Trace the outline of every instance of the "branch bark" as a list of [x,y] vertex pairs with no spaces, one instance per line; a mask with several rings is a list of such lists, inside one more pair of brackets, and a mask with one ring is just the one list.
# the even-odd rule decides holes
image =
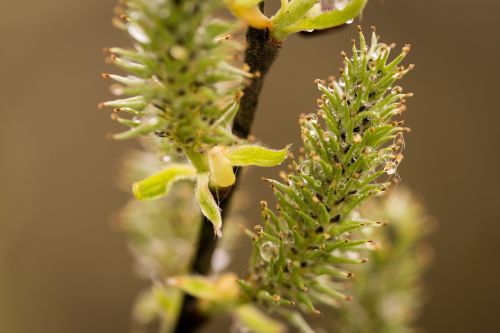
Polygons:
[[[281,45],[270,37],[269,31],[256,29],[250,27],[246,32],[247,46],[245,53],[245,61],[249,66],[251,72],[255,74],[254,78],[250,82],[243,91],[244,94],[240,101],[240,108],[238,113],[235,118],[233,125],[233,132],[241,138],[245,138],[249,135],[266,75],[279,54]],[[197,251],[193,261],[191,271],[196,274],[208,275],[210,271],[212,256],[217,244],[218,239],[214,237],[212,224],[205,219],[202,222]],[[194,332],[206,322],[207,318],[197,307],[197,300],[186,294],[184,300],[178,320],[175,333],[189,333]],[[238,182],[232,188],[225,191],[231,191],[227,193],[218,193],[219,197],[224,198],[219,205],[222,210],[223,219],[226,216],[230,201]]]

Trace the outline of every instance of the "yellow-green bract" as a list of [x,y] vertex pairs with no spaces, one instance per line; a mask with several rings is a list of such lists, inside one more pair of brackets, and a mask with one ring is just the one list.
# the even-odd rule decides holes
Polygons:
[[288,154],[288,147],[281,150],[274,150],[255,145],[237,145],[232,147],[216,146],[207,152],[207,157],[200,156],[201,164],[208,164],[208,171],[202,170],[198,170],[191,164],[173,164],[162,170],[141,181],[134,183],[133,188],[133,192],[136,198],[142,200],[149,200],[156,199],[167,194],[173,184],[177,181],[184,179],[188,179],[196,181],[196,198],[203,214],[207,219],[213,223],[215,232],[217,236],[221,237],[222,220],[220,211],[210,189],[211,188],[227,187],[234,184],[236,178],[233,169],[236,166],[246,166],[250,165],[265,166],[273,166],[281,164]]
[[134,183],[133,188],[133,192],[136,198],[142,200],[148,200],[157,198],[166,195],[174,182],[183,179],[193,178],[196,174],[196,170],[192,165],[186,164],[173,164],[167,168],[141,181]]
[[222,229],[222,221],[221,212],[209,188],[209,176],[207,172],[203,174],[199,174],[198,177],[195,193],[196,198],[200,206],[201,210],[203,214],[213,225],[214,229],[214,233],[219,237],[221,237]]
[[289,146],[286,147],[280,150],[275,150],[256,145],[241,145],[228,148],[227,157],[233,166],[246,166],[251,165],[265,167],[272,167],[281,164],[285,159],[289,151]]

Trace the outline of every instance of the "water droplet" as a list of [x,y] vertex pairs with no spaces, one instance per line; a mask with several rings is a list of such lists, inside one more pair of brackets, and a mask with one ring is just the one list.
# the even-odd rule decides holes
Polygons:
[[268,241],[263,243],[260,247],[260,254],[263,260],[267,262],[270,262],[276,255],[278,251],[278,249],[276,245],[270,241]]
[[307,29],[309,30],[305,30],[305,32],[310,32],[308,33],[314,32],[314,29]]
[[301,164],[299,169],[301,173],[305,175],[309,175],[310,164],[309,161],[303,161],[305,162]]
[[354,20],[353,19],[349,19],[351,20],[346,21],[346,24],[352,24]]

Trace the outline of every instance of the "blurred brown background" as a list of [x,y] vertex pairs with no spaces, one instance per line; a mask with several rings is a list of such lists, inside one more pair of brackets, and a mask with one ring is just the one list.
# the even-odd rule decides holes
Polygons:
[[[114,179],[121,155],[134,144],[106,140],[105,135],[119,128],[109,120],[109,112],[95,109],[97,102],[107,99],[107,82],[100,80],[99,73],[109,70],[100,51],[102,47],[127,44],[127,38],[109,24],[115,0],[54,0],[36,1],[0,0],[0,333],[128,333],[130,306],[137,292],[144,284],[133,276],[123,236],[114,231],[110,223],[112,213],[124,203],[128,196],[114,188]],[[405,81],[406,90],[417,93],[410,103],[405,122],[414,129],[407,137],[406,158],[400,170],[404,184],[410,186],[426,203],[430,212],[440,220],[440,228],[431,239],[436,252],[434,267],[426,277],[430,299],[419,323],[430,333],[467,332],[500,333],[500,259],[500,203],[498,171],[499,155],[499,64],[500,3],[491,0],[459,1],[371,0],[361,22],[365,26],[376,25],[385,42],[413,43],[410,61],[416,63],[416,69]],[[348,49],[355,30],[354,25],[339,32],[308,39],[295,36],[288,40],[266,84],[253,132],[263,141],[277,147],[298,139],[297,115],[313,111],[317,93],[311,81],[336,73],[340,63],[339,51]],[[253,208],[268,189],[256,180],[264,173],[255,170],[247,173],[243,186],[252,189]]]

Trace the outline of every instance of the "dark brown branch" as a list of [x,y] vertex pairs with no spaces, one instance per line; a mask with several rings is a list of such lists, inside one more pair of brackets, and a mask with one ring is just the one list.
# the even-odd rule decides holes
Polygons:
[[[280,50],[280,44],[271,39],[268,31],[251,28],[248,28],[246,36],[247,42],[247,46],[245,54],[245,63],[249,64],[250,70],[255,76],[244,90],[244,94],[240,102],[240,109],[234,120],[233,131],[238,137],[245,138],[249,135],[258,104],[258,100],[262,89],[265,77],[276,58]],[[217,244],[218,239],[214,237],[212,224],[205,218],[202,222],[198,245],[197,252],[194,258],[191,271],[196,274],[208,275],[210,271],[212,256]],[[186,294],[176,328],[175,333],[189,333],[194,332],[206,322],[207,318],[197,309],[197,300]],[[226,216],[231,198],[237,183],[229,193],[222,193],[219,191],[218,196],[224,198],[219,205],[222,210],[223,219]]]
[[244,138],[248,136],[253,122],[254,115],[258,105],[259,96],[261,92],[266,75],[277,57],[281,48],[281,44],[271,39],[268,30],[262,30],[249,28],[246,36],[248,44],[245,55],[245,63],[249,65],[251,71],[255,76],[244,90],[244,94],[240,103],[240,109],[235,118],[233,126],[233,132],[240,137]]
[[[193,262],[191,272],[195,274],[207,275],[210,273],[212,256],[217,244],[218,239],[214,235],[213,227],[211,222],[205,218],[202,218],[197,251]],[[178,320],[175,332],[178,333],[189,333],[194,332],[206,322],[208,318],[203,313],[199,311],[197,299],[191,296],[186,294],[184,300]],[[219,205],[222,211],[223,221],[227,213],[230,199],[234,190],[235,183],[231,192],[225,193],[218,192],[219,197],[225,197]]]

